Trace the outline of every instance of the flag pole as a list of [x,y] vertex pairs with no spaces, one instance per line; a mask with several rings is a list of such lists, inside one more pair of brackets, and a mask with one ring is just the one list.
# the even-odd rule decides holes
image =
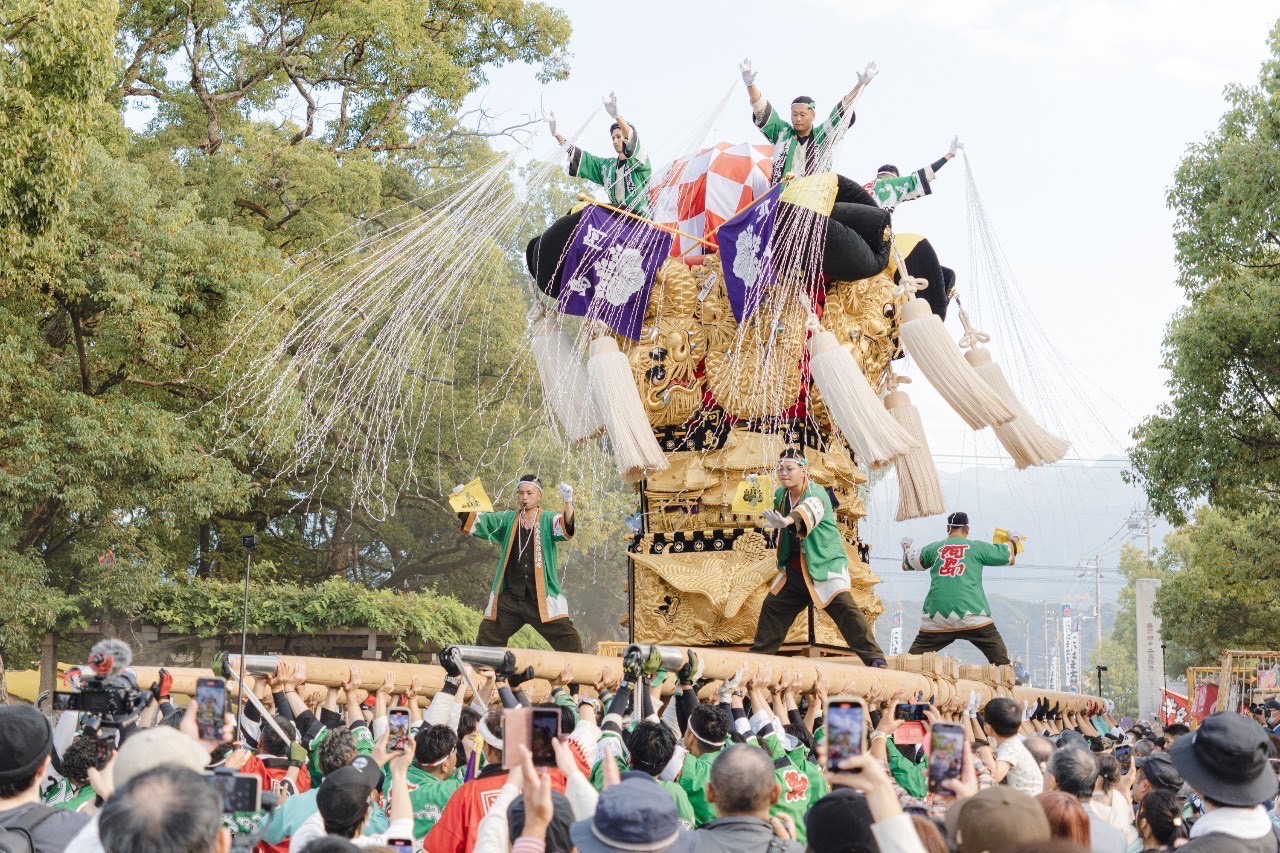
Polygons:
[[[740,210],[735,212],[734,216],[712,229],[708,237],[714,236],[723,225],[754,208],[768,196],[769,192],[765,192],[745,207]],[[783,178],[780,184],[784,184],[792,180],[796,175],[792,172],[788,172]],[[691,247],[680,256],[681,261],[695,248]],[[700,241],[705,245],[709,244],[705,241]],[[718,243],[714,247],[718,250]]]
[[577,197],[579,201],[598,206],[610,211],[644,223],[663,231],[676,235],[684,237],[702,244],[706,248],[715,249],[717,245],[709,241],[639,215],[625,209],[595,200],[584,193],[579,193]]

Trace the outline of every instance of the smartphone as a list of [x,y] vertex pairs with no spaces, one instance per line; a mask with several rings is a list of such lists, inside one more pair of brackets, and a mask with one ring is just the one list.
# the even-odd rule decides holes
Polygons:
[[226,695],[225,682],[222,678],[198,678],[196,685],[195,700],[197,704],[196,719],[199,735],[202,740],[221,741],[224,721]]
[[866,748],[866,707],[862,698],[851,696],[829,698],[823,714],[827,731],[827,768],[838,769],[843,760],[863,753]]
[[254,774],[217,772],[209,771],[204,774],[222,794],[223,804],[223,813],[229,815],[244,812],[257,812],[261,810],[261,778]]
[[516,747],[521,746],[528,750],[532,751],[532,720],[533,708],[505,708],[503,724],[503,769],[509,770],[519,765],[519,760],[516,755]]
[[943,780],[960,778],[966,746],[963,728],[960,724],[938,722],[933,725],[930,736],[930,748],[928,768],[928,788],[931,793],[948,793],[948,789],[942,787]]
[[1114,749],[1114,755],[1121,767],[1123,773],[1127,773],[1131,767],[1132,757],[1132,746],[1128,745],[1117,745]]
[[533,708],[531,718],[531,753],[534,766],[552,767],[556,765],[555,754],[552,744],[561,734],[561,716],[559,708]]
[[927,721],[926,711],[930,708],[929,703],[898,703],[895,707],[895,719],[907,721]]
[[404,838],[388,838],[386,841],[386,846],[395,850],[413,850],[413,840]]
[[400,708],[388,710],[388,750],[393,751],[403,750],[407,747],[409,738],[410,717],[408,709]]

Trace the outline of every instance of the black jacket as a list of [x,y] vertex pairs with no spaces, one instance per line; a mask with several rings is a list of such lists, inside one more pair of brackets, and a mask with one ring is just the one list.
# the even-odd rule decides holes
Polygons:
[[752,817],[725,817],[708,822],[697,829],[698,842],[697,853],[805,853],[805,847],[794,841],[785,841],[777,837],[771,824],[767,821]]

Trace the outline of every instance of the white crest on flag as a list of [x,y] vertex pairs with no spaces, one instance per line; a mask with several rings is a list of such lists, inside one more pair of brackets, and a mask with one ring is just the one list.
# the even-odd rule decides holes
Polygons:
[[589,225],[586,234],[583,239],[584,244],[590,248],[598,251],[603,249],[608,237],[607,233],[601,229]]
[[755,286],[759,271],[759,260],[756,255],[760,247],[760,238],[756,235],[754,227],[748,227],[739,234],[735,243],[735,249],[736,253],[733,266],[734,274],[743,281],[744,287],[749,290]]
[[565,285],[571,293],[578,294],[584,294],[590,289],[591,285],[590,280],[582,276],[577,276],[569,280]]
[[644,287],[645,277],[643,266],[643,256],[638,248],[615,246],[610,247],[608,257],[597,262],[595,267],[599,280],[597,295],[614,306],[621,306],[625,304]]

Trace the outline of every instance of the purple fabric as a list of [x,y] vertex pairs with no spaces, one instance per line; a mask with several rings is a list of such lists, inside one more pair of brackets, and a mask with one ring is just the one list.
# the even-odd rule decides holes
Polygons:
[[772,236],[783,185],[779,183],[756,203],[720,226],[716,233],[727,294],[736,320],[741,324],[756,310],[763,298],[765,291],[776,279],[772,261]]
[[672,238],[670,234],[644,222],[591,205],[581,218],[566,253],[564,263],[564,283],[559,300],[559,310],[563,313],[603,321],[618,334],[638,340],[650,292],[658,269],[669,254]]

